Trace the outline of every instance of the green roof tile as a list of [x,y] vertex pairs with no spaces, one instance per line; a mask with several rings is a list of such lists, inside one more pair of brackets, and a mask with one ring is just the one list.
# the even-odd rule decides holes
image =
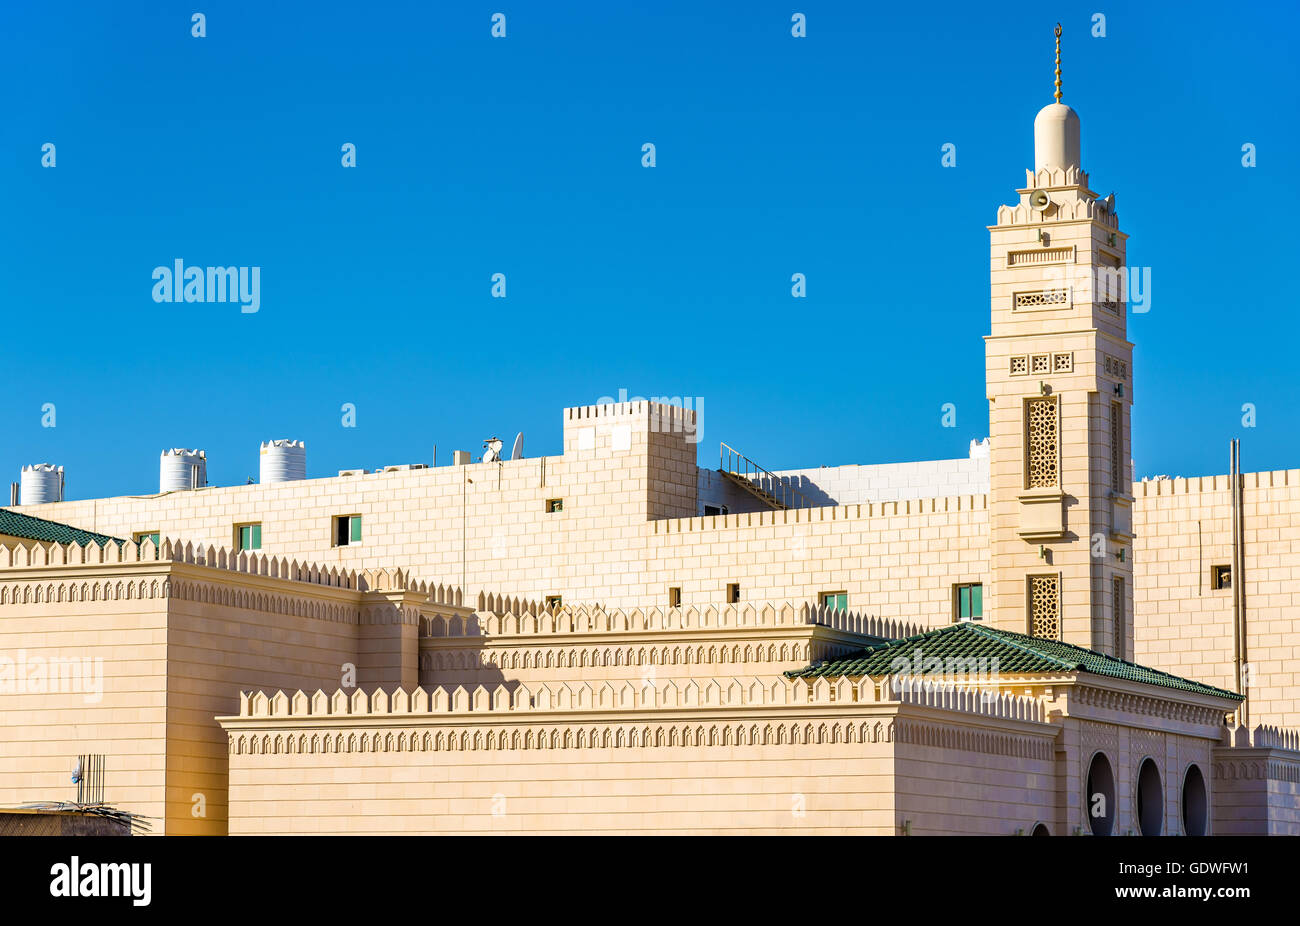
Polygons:
[[92,541],[102,547],[111,541],[120,545],[126,542],[121,539],[73,527],[69,525],[31,516],[6,509],[0,507],[0,535],[10,536],[43,542],[53,542],[62,544],[75,543],[84,546]]
[[[956,624],[887,643],[871,646],[843,658],[784,674],[792,678],[883,676],[895,673],[895,660],[904,659],[911,665],[919,661],[915,655],[920,650],[921,674],[925,674],[925,663],[932,657],[942,661],[950,658],[996,660],[997,672],[1004,674],[1059,674],[1069,672],[1083,672],[1140,682],[1167,688],[1239,700],[1244,697],[1230,691],[1206,685],[1070,644],[992,628],[973,622],[961,622]],[[933,671],[944,671],[937,663]]]

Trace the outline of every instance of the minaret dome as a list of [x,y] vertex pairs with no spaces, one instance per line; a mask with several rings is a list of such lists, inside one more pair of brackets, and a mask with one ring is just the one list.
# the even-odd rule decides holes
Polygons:
[[1060,47],[1061,27],[1059,23],[1055,27],[1056,46],[1054,94],[1055,102],[1044,107],[1037,115],[1034,125],[1035,149],[1034,170],[1082,168],[1080,153],[1080,123],[1077,114],[1068,106],[1061,102],[1062,94]]
[[1054,169],[1081,168],[1080,145],[1080,120],[1075,111],[1065,104],[1057,102],[1043,107],[1036,116],[1034,124],[1034,138],[1035,142],[1034,165],[1035,172],[1045,168]]

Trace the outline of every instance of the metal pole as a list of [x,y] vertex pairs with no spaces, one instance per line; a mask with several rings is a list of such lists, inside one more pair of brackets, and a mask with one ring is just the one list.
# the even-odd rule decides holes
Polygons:
[[1246,694],[1246,700],[1242,702],[1243,722],[1249,722],[1249,687],[1247,683],[1251,681],[1248,666],[1249,662],[1246,606],[1245,597],[1244,483],[1242,476],[1240,439],[1234,441],[1236,485],[1234,491],[1234,501],[1236,512],[1236,543],[1234,551],[1236,558],[1232,567],[1234,576],[1233,589],[1239,626],[1239,651],[1241,663],[1242,681],[1241,693]]
[[1238,541],[1237,532],[1238,525],[1237,514],[1237,498],[1235,490],[1236,440],[1232,439],[1229,446],[1229,488],[1230,492],[1232,563],[1230,577],[1233,586],[1232,599],[1232,609],[1234,656],[1234,678],[1239,691],[1241,684],[1241,663],[1238,603],[1236,595],[1236,587],[1241,577],[1237,574],[1236,555]]

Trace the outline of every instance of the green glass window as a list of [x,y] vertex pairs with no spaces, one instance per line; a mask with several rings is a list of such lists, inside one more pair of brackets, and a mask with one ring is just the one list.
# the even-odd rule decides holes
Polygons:
[[360,516],[355,516],[350,519],[350,539],[352,543],[357,543],[361,541],[362,537],[362,522]]
[[826,592],[821,594],[821,604],[825,607],[837,610],[847,610],[848,604],[848,597],[847,592]]
[[251,524],[238,527],[238,548],[242,551],[260,550],[262,546],[261,529],[261,524]]
[[982,584],[966,584],[957,587],[958,620],[982,620]]

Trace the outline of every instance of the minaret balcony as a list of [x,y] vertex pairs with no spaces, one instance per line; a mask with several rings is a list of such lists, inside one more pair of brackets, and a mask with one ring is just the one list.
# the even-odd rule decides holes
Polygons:
[[1065,509],[1065,495],[1059,488],[1031,490],[1019,495],[1019,524],[1017,532],[1026,541],[1047,541],[1064,539],[1066,532]]
[[1134,538],[1132,509],[1134,501],[1133,495],[1112,492],[1110,498],[1111,513],[1110,532],[1112,539],[1122,542],[1129,542]]

